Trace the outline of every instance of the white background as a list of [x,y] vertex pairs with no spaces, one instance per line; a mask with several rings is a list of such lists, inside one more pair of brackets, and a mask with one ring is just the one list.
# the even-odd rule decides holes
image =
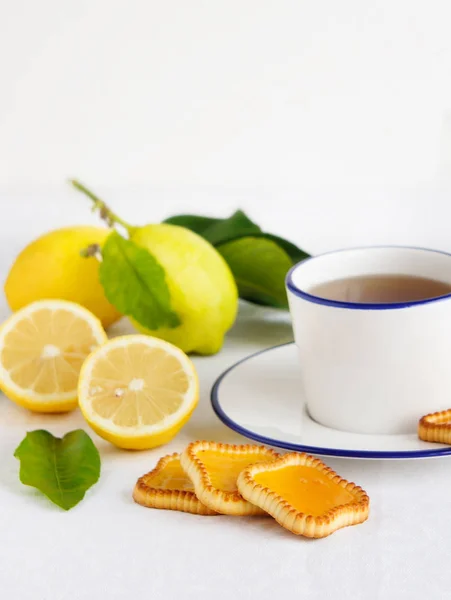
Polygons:
[[47,227],[89,220],[86,201],[69,193],[65,180],[77,176],[100,192],[132,221],[154,221],[178,211],[224,214],[241,205],[267,228],[292,238],[311,252],[364,243],[418,244],[450,250],[451,122],[451,39],[449,32],[451,9],[446,0],[341,0],[217,0],[213,1],[99,0],[0,0],[0,207],[8,246],[17,248],[17,230],[33,236],[44,228],[35,216],[44,213]]
[[[63,224],[95,222],[86,202],[63,182],[76,175],[100,192],[124,217],[136,222],[156,221],[176,212],[225,214],[241,206],[265,228],[290,238],[312,253],[345,246],[374,243],[417,244],[451,251],[451,45],[449,4],[443,0],[341,0],[216,0],[212,1],[0,0],[0,275],[3,280],[15,255],[33,236]],[[165,452],[178,450],[195,438],[239,441],[214,416],[207,400],[212,381],[231,363],[252,351],[291,339],[287,318],[246,308],[219,356],[196,360],[202,387],[201,405],[181,435],[167,449],[138,454],[121,453],[95,437],[103,456],[103,479],[79,506],[66,515],[18,483],[17,462],[11,455],[27,429],[44,426],[58,435],[83,424],[79,414],[51,421],[33,417],[0,399],[0,587],[7,600],[81,600],[144,597],[201,599],[297,597],[386,599],[447,598],[450,582],[448,552],[451,537],[449,463],[446,459],[406,464],[329,460],[342,475],[355,480],[370,492],[373,513],[369,523],[318,542],[300,540],[261,520],[206,519],[139,508],[129,498],[135,480]]]
[[58,184],[72,173],[94,184],[215,184],[248,185],[371,182],[408,184],[451,177],[451,40],[449,34],[450,7],[446,0],[341,0],[213,0],[127,0],[16,0],[0,2],[0,184]]

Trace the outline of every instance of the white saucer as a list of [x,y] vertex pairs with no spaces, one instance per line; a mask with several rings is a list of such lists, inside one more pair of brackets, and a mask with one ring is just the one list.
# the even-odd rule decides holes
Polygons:
[[410,434],[394,435],[372,435],[349,433],[325,427],[312,420],[308,414],[302,397],[297,350],[293,342],[259,352],[233,365],[218,378],[212,389],[211,396],[212,405],[217,415],[227,426],[245,436],[262,443],[290,450],[301,451],[324,456],[373,459],[408,459],[443,456],[451,453],[451,446],[429,443],[419,440],[415,431]]

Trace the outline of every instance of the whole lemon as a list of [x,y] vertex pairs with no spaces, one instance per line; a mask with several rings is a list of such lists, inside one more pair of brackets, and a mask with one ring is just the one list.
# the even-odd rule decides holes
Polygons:
[[100,319],[105,328],[122,316],[106,299],[98,275],[99,264],[96,258],[83,258],[79,252],[91,244],[102,245],[110,232],[108,229],[90,226],[75,226],[52,231],[35,240],[22,250],[11,268],[4,287],[7,300],[11,309],[15,311],[37,300],[48,299],[60,299],[75,302],[87,308]]
[[133,241],[148,250],[154,256],[164,269],[171,298],[171,306],[180,319],[181,325],[174,328],[163,328],[155,330],[148,330],[135,321],[132,322],[140,331],[165,340],[179,347],[187,353],[194,352],[206,355],[217,353],[222,346],[224,335],[235,321],[238,305],[238,293],[236,284],[230,268],[220,254],[206,241],[198,235],[183,227],[167,224],[156,224],[130,228],[130,236]]

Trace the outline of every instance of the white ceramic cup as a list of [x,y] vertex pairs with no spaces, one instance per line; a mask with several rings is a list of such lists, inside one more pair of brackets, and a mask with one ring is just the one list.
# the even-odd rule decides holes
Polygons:
[[451,294],[434,299],[388,304],[365,304],[328,300],[310,294],[309,290],[321,283],[353,276],[377,274],[398,274],[419,276],[451,283],[451,254],[426,249],[402,247],[370,247],[337,251],[308,259],[291,268],[286,281],[295,340],[299,350],[303,389],[309,413],[314,420],[326,426],[345,431],[372,434],[416,433],[419,418],[428,413],[451,408]]

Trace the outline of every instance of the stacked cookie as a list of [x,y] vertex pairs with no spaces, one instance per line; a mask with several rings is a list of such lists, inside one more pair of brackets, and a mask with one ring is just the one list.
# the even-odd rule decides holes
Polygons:
[[152,471],[139,479],[135,485],[133,496],[136,502],[147,507],[182,511],[200,515],[215,515],[220,514],[237,516],[270,515],[285,528],[296,534],[315,538],[324,537],[345,526],[361,523],[369,517],[369,498],[361,488],[343,479],[321,461],[302,453],[289,453],[282,456],[271,449],[255,445],[233,445],[202,441],[190,443],[183,453],[163,457]]

